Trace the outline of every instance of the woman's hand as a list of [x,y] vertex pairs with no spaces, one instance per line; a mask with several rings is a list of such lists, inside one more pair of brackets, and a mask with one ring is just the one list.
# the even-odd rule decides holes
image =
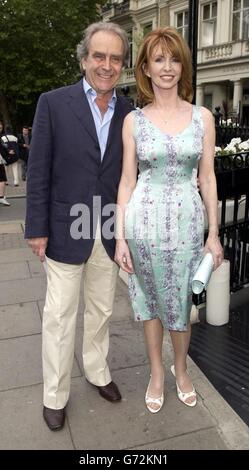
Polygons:
[[130,274],[134,273],[134,270],[132,262],[129,248],[127,242],[124,240],[117,240],[116,244],[116,248],[115,255],[114,259],[124,271]]
[[206,241],[204,248],[204,254],[208,253],[206,252],[211,252],[214,262],[214,270],[218,268],[222,262],[222,261],[224,257],[223,253],[223,249],[220,243],[218,236],[213,236],[209,235]]

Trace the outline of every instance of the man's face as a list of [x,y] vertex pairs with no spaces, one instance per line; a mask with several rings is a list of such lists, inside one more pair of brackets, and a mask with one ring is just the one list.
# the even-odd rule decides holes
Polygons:
[[29,133],[29,129],[24,127],[22,133],[23,131],[23,135],[28,135]]
[[99,31],[92,36],[90,43],[88,56],[82,60],[82,65],[85,71],[85,77],[88,82],[98,94],[102,94],[103,95],[111,93],[119,79],[121,74],[123,63],[123,44],[121,38],[115,33],[103,31]]

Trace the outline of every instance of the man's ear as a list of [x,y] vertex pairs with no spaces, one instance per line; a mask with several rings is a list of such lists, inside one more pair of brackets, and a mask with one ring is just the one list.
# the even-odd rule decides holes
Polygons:
[[81,61],[81,66],[83,71],[85,71],[85,63],[86,59],[84,57]]
[[150,76],[147,65],[148,64],[144,63],[142,64],[142,68],[146,76],[150,78]]

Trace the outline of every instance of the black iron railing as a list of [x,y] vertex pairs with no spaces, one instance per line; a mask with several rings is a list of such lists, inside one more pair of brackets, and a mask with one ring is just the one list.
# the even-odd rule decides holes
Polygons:
[[249,127],[245,126],[234,127],[232,126],[216,126],[216,146],[224,147],[229,144],[232,139],[235,138],[240,137],[242,141],[247,140],[249,137]]
[[[221,204],[220,239],[224,249],[225,257],[229,259],[231,264],[231,290],[234,291],[240,288],[245,284],[249,282],[249,212],[249,152],[243,152],[243,153],[226,156],[215,157],[218,198]],[[232,216],[227,220],[226,214],[227,210],[231,210],[232,205]]]
[[[230,261],[230,288],[232,292],[241,289],[244,285],[249,283],[249,152],[243,152],[243,153],[217,157],[215,159],[215,167],[219,205],[219,214],[220,218],[219,231],[220,239],[224,249],[224,257]],[[194,296],[194,303],[199,304],[205,301],[205,292],[199,296]]]

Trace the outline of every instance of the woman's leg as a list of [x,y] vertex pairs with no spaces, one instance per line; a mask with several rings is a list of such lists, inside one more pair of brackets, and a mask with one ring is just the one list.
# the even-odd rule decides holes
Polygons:
[[0,204],[7,206],[10,206],[10,204],[7,200],[5,196],[5,184],[6,176],[5,172],[4,165],[0,165]]
[[[164,379],[164,371],[162,359],[163,330],[161,321],[157,318],[158,319],[148,320],[143,322],[144,330],[147,352],[150,364],[151,376],[149,390],[147,390],[147,394],[152,398],[156,398],[161,397],[163,391]],[[159,408],[159,404],[150,404],[150,407],[155,409]]]
[[[175,368],[176,380],[181,391],[185,393],[193,391],[193,386],[189,376],[187,373],[187,365],[186,361],[190,342],[191,332],[191,327],[189,323],[189,327],[187,331],[170,331],[171,339],[174,351],[174,362]],[[196,400],[195,396],[190,396],[192,397],[186,398],[186,402],[190,403]]]
[[7,182],[10,181],[11,181],[11,165],[9,165],[5,167]]

